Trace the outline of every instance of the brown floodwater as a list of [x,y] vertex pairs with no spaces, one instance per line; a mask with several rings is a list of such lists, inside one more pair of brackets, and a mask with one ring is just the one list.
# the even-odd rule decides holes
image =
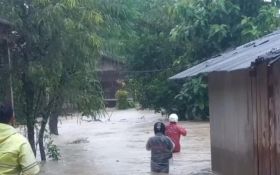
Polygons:
[[[48,161],[42,165],[42,170],[40,175],[151,175],[150,170],[150,152],[145,150],[145,145],[148,138],[153,135],[153,123],[164,119],[160,114],[156,114],[150,111],[139,111],[132,109],[121,111],[112,111],[107,112],[111,115],[110,122],[105,117],[102,122],[94,122],[82,121],[76,117],[64,119],[59,126],[60,135],[54,138],[55,142],[59,148],[62,156],[61,160],[57,161]],[[205,122],[181,122],[179,123],[188,129],[188,136],[181,139],[182,152],[174,154],[173,158],[170,165],[170,175],[210,175],[210,169],[211,160],[210,151],[210,138],[209,123]]]

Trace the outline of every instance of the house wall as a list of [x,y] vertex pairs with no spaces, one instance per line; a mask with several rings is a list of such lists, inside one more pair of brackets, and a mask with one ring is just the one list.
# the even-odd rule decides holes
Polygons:
[[121,86],[120,81],[124,79],[124,77],[120,70],[122,70],[124,66],[120,63],[111,59],[106,57],[102,57],[99,62],[97,66],[97,72],[102,88],[104,97],[105,105],[108,107],[114,107],[116,104],[115,93],[116,95],[117,90],[121,88]]
[[250,113],[251,108],[248,104],[250,97],[250,91],[251,83],[248,69],[247,71],[236,71],[228,73],[224,72],[220,73],[211,73],[208,80],[209,86],[210,122],[211,126],[211,140],[212,162],[212,170],[218,174],[227,175],[256,175],[255,169],[256,165],[256,158],[254,152],[254,119]]
[[123,64],[110,58],[108,58],[104,56],[101,58],[100,59],[97,66],[97,71],[118,71],[123,69]]
[[123,79],[123,78],[119,73],[118,71],[106,71],[102,72],[98,72],[98,76],[100,80],[104,95],[104,98],[107,99],[115,99],[115,95],[117,91],[120,87],[120,84],[117,82],[119,81]]
[[251,115],[254,119],[255,125],[254,135],[255,141],[255,153],[257,161],[257,171],[256,175],[271,175],[271,159],[272,153],[270,149],[271,141],[271,124],[270,126],[271,118],[269,112],[269,79],[270,73],[269,75],[267,64],[261,64],[257,65],[251,78],[251,101],[248,102],[252,105],[251,111],[252,109]]
[[246,70],[230,72],[211,73],[209,76],[209,91],[210,113],[211,135],[212,168],[217,174],[228,175],[280,175],[280,85],[280,60],[268,66],[267,63],[258,64],[253,70]]
[[280,151],[279,147],[280,137],[280,128],[279,122],[280,118],[279,111],[279,106],[280,98],[279,94],[280,66],[279,62],[269,65],[264,62],[264,63],[256,65],[255,69],[253,70],[250,78],[249,95],[248,104],[249,108],[248,117],[252,118],[254,145],[253,144],[255,167],[255,171],[254,169],[256,175],[280,175],[279,153]]
[[271,148],[272,152],[271,161],[272,165],[271,172],[272,175],[280,175],[280,61],[279,61],[274,64],[273,65],[271,72],[272,76],[271,74],[270,84],[272,84],[272,93],[271,93],[273,98],[270,101],[271,105],[270,103],[271,117],[271,137],[272,135],[271,142]]

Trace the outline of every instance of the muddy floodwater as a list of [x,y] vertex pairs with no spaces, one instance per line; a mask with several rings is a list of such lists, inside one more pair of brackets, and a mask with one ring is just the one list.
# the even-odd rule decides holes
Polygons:
[[[102,122],[91,122],[78,120],[76,117],[64,119],[59,126],[60,135],[54,138],[60,150],[62,157],[61,161],[49,161],[42,165],[42,171],[39,175],[150,175],[150,152],[145,150],[145,145],[148,138],[153,135],[153,123],[165,119],[160,115],[150,111],[138,111],[134,109],[119,111],[109,110],[107,114],[111,116],[110,121],[106,118],[102,119]],[[187,128],[188,136],[181,139],[182,149],[181,153],[176,153],[171,161],[170,168],[170,175],[208,175],[210,170],[211,158],[210,154],[209,123],[205,122],[180,122],[180,124]]]

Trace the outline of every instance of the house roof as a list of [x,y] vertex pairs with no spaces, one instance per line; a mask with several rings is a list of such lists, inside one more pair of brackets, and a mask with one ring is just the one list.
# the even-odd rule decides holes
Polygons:
[[117,63],[121,65],[122,65],[125,63],[121,60],[117,60],[119,59],[117,58],[103,54],[102,53],[100,61],[101,60],[103,60],[112,62]]
[[0,18],[0,30],[1,32],[5,32],[11,30],[12,26],[12,24],[6,20]]
[[201,63],[184,71],[177,74],[168,79],[180,79],[197,75],[203,73],[217,72],[226,71],[231,71],[249,68],[253,63],[259,60],[269,60],[280,56],[280,29],[279,31],[274,32],[254,41],[247,43],[236,48],[230,51],[224,53]]

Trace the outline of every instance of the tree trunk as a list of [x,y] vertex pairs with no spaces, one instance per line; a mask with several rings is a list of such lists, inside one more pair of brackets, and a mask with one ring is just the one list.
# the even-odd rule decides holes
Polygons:
[[41,157],[41,161],[46,161],[46,156],[44,144],[44,134],[46,127],[47,123],[47,119],[43,119],[41,124],[41,128],[40,128],[38,141],[39,143],[39,148]]
[[51,115],[49,121],[49,126],[50,134],[59,135],[58,130],[58,116],[59,118],[58,113],[55,113]]
[[35,121],[33,108],[34,102],[33,104],[34,95],[34,91],[32,82],[28,81],[28,80],[25,74],[22,74],[22,78],[23,86],[25,94],[24,93],[25,99],[25,104],[26,102],[25,108],[26,106],[25,112],[25,116],[27,121],[27,125],[28,139],[35,156],[36,156],[36,150],[35,137],[35,133],[34,128],[35,130],[34,124],[35,126]]
[[35,140],[34,125],[33,123],[29,123],[28,121],[27,125],[28,139],[29,142],[33,151],[33,152],[36,157],[36,153]]

